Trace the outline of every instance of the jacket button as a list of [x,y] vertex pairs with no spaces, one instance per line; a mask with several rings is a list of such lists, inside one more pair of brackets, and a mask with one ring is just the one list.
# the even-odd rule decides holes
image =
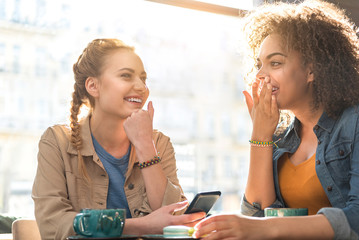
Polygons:
[[320,163],[320,160],[316,160],[316,164],[319,165],[320,165],[321,161]]
[[321,143],[320,139],[319,141],[318,139],[318,145],[322,144]]
[[332,191],[332,186],[328,186],[327,189],[328,191]]
[[98,202],[99,205],[103,205],[103,203],[102,202]]
[[104,174],[100,175],[103,177],[106,177],[106,175]]
[[344,151],[342,150],[340,150],[339,153],[340,156],[343,156],[344,155]]
[[128,189],[132,190],[133,188],[134,190],[134,184],[130,183],[128,186]]
[[314,127],[314,130],[318,130],[319,128],[318,124],[317,126],[316,124]]

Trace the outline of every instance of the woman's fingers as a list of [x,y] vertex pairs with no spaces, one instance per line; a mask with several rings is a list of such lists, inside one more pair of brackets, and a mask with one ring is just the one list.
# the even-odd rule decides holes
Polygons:
[[[214,231],[219,232],[232,227],[233,219],[234,218],[230,215],[216,215],[218,216],[213,216],[203,220],[195,226],[196,232],[195,230],[194,236],[196,237],[200,237],[212,233]],[[209,236],[211,237],[213,235],[212,234]]]
[[265,92],[264,96],[263,101],[264,99],[264,103],[269,112],[271,110],[272,94],[272,85],[270,83],[266,83],[265,89],[266,87],[265,91],[263,89],[262,92],[264,91]]
[[183,209],[187,206],[188,206],[189,202],[186,200],[184,201],[175,203],[162,207],[167,210],[164,210],[171,214],[177,211],[179,211]]
[[252,85],[252,90],[253,104],[256,105],[259,103],[259,95],[258,97],[259,84],[256,80]]
[[271,115],[272,112],[273,114],[272,107],[272,85],[271,85],[269,77],[265,77],[261,91],[259,95],[259,101],[258,105],[262,106],[262,108],[266,114]]
[[246,104],[248,109],[248,111],[251,117],[252,117],[251,114],[252,114],[253,102],[252,96],[250,95],[248,91],[243,91],[243,93],[245,97]]
[[152,101],[149,101],[148,105],[147,106],[147,110],[149,114],[151,121],[153,121],[154,114],[154,110]]
[[279,112],[277,100],[275,95],[272,95],[271,98],[271,110],[272,114],[277,114],[279,118]]

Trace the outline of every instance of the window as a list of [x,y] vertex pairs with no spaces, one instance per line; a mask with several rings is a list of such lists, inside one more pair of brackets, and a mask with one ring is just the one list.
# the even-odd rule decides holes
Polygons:
[[20,22],[20,10],[21,0],[14,0],[13,16],[12,19],[14,22]]
[[0,43],[0,72],[4,72],[5,70],[5,65],[6,61],[5,58],[6,60],[5,51],[5,45],[4,43]]
[[36,0],[36,25],[40,25],[40,26],[45,24],[44,22],[44,18],[46,14],[46,1],[44,0]]
[[13,73],[17,74],[20,73],[20,67],[21,69],[20,63],[21,47],[19,45],[15,45],[13,48]]
[[6,0],[0,0],[0,19],[5,19],[6,17]]
[[46,74],[46,65],[48,60],[46,54],[46,49],[41,47],[40,47],[36,49],[36,64],[35,66],[36,76],[41,77],[45,76]]

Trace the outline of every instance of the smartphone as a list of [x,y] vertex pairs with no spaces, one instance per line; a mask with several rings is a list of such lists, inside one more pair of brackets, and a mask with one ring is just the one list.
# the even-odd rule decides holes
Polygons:
[[207,214],[211,209],[219,197],[220,197],[221,193],[220,191],[211,191],[209,192],[201,192],[197,194],[196,195],[185,212],[184,214],[186,214],[198,212],[204,212]]

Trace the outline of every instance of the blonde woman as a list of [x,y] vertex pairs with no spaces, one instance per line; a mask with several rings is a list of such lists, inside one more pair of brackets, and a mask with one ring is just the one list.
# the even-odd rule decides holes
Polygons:
[[[171,224],[192,222],[203,214],[176,216],[172,216],[173,211],[186,207],[185,197],[178,181],[174,150],[169,138],[152,128],[154,112],[152,102],[148,103],[147,110],[142,109],[149,95],[149,90],[146,85],[147,77],[142,61],[133,48],[116,39],[97,39],[90,42],[73,66],[75,80],[71,111],[71,126],[59,125],[48,128],[42,136],[39,144],[38,167],[34,182],[32,195],[35,205],[35,216],[43,239],[62,239],[75,234],[72,228],[73,217],[83,208],[123,208],[127,210],[127,218],[124,233],[131,234],[158,233],[162,231],[162,227]],[[91,109],[89,114],[83,121],[78,121],[79,110],[85,104]]]

